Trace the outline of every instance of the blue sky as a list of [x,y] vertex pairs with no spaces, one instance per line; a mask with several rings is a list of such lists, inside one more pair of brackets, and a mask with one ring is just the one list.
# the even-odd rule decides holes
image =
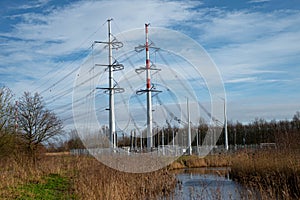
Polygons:
[[[18,98],[23,91],[40,92],[49,106],[60,115],[66,118],[72,115],[71,108],[66,110],[63,102],[71,99],[71,91],[76,75],[76,71],[90,50],[92,41],[106,39],[106,18],[114,17],[113,29],[115,33],[136,28],[143,28],[145,22],[151,22],[152,26],[168,28],[179,31],[187,35],[204,47],[218,67],[225,85],[227,97],[227,108],[229,120],[247,122],[252,120],[256,117],[262,117],[268,120],[275,119],[290,119],[300,107],[299,99],[300,67],[300,2],[296,0],[283,1],[279,0],[229,0],[177,1],[165,0],[143,1],[134,0],[130,1],[93,1],[49,0],[26,1],[16,0],[1,0],[0,5],[0,46],[0,84],[10,87]],[[64,100],[57,98],[63,95]]]

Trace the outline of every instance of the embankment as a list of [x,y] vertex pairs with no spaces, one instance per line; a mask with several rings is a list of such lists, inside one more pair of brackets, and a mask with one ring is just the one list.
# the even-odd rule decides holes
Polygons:
[[201,157],[194,155],[186,156],[182,156],[172,163],[168,168],[170,170],[181,169],[188,168],[192,168],[211,167],[227,167],[231,166],[231,156],[226,154],[220,154],[216,155],[209,155],[205,157]]

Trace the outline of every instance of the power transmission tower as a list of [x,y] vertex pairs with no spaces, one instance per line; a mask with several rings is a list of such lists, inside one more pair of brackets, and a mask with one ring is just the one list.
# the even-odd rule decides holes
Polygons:
[[146,93],[147,95],[147,151],[151,151],[153,144],[153,135],[152,130],[153,132],[152,119],[152,95],[151,97],[152,92],[162,92],[160,91],[155,89],[153,84],[151,82],[151,71],[153,70],[160,71],[160,69],[155,68],[152,64],[151,66],[150,57],[149,48],[153,48],[157,50],[158,50],[158,48],[152,47],[149,43],[148,32],[148,28],[150,24],[145,24],[145,45],[140,45],[134,49],[136,50],[134,51],[140,52],[145,49],[146,53],[146,67],[143,67],[135,70],[138,74],[142,72],[142,71],[146,71],[146,89],[140,90],[137,91],[136,94],[141,94]]
[[124,92],[123,88],[118,87],[118,85],[114,79],[113,72],[116,71],[123,70],[124,66],[123,65],[118,63],[116,59],[113,62],[112,50],[114,49],[118,49],[122,47],[123,47],[123,43],[118,41],[115,37],[112,37],[111,30],[111,23],[112,19],[108,19],[107,21],[108,25],[108,41],[106,42],[95,41],[94,43],[106,44],[108,47],[109,52],[108,53],[108,65],[106,64],[96,64],[96,66],[104,66],[108,67],[109,76],[108,77],[108,87],[104,88],[102,87],[98,87],[95,89],[101,89],[106,91],[109,95],[109,109],[108,107],[109,113],[109,131],[110,143],[110,147],[114,149],[116,148],[117,138],[115,127],[115,121],[114,100],[114,94]]

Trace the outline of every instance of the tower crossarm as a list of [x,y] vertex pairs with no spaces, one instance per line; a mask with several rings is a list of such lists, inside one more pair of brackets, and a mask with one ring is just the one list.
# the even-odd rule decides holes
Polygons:
[[[139,53],[146,49],[146,45],[140,45],[142,44],[139,45],[133,49],[137,52],[138,53]],[[149,45],[148,43],[148,48],[153,49],[154,49],[155,52],[159,51],[161,49],[159,47],[155,47],[153,42],[152,41]]]

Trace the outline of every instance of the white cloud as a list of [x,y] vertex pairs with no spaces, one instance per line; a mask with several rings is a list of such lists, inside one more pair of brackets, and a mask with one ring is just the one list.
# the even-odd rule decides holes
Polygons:
[[[9,80],[1,80],[9,82],[9,86],[17,93],[21,93],[25,90],[41,86],[40,91],[59,80],[80,64],[82,58],[78,59],[72,54],[88,49],[94,40],[107,39],[107,28],[105,22],[110,17],[114,18],[112,25],[112,30],[114,34],[125,30],[144,27],[144,23],[150,22],[152,26],[161,27],[172,27],[177,30],[184,26],[184,31],[189,32],[191,37],[202,43],[218,66],[226,83],[237,84],[245,83],[250,84],[257,81],[262,81],[279,84],[288,80],[287,76],[292,75],[290,84],[299,85],[300,80],[295,78],[300,76],[300,72],[295,63],[299,63],[300,46],[298,44],[300,40],[300,11],[280,10],[266,13],[249,10],[236,10],[232,11],[216,8],[196,8],[199,2],[191,1],[137,1],[80,1],[60,8],[48,7],[45,15],[32,12],[10,16],[19,22],[13,25],[14,29],[9,33],[0,31],[1,42],[0,59],[1,65],[0,74],[8,74]],[[73,86],[74,73],[71,78],[55,86],[56,94]],[[30,4],[17,8],[25,10],[29,8],[40,7],[46,4],[47,0],[41,0],[38,5]],[[71,54],[75,63],[66,59],[62,64],[57,63],[60,57],[63,60]],[[46,93],[48,99],[55,95],[53,91]],[[252,0],[251,3],[265,2],[267,0]],[[35,83],[29,78],[40,79]],[[261,78],[267,74],[271,76],[266,79]],[[52,70],[50,74],[45,74],[50,70]],[[286,78],[281,78],[282,74]]]
[[296,66],[290,66],[286,68],[281,67],[288,63],[299,62],[300,47],[297,41],[300,41],[300,28],[295,25],[300,23],[300,11],[276,11],[268,13],[263,13],[244,11],[222,11],[218,10],[213,14],[205,17],[210,19],[197,27],[200,33],[199,40],[207,46],[209,52],[221,71],[222,75],[226,82],[238,78],[246,78],[259,74],[274,73],[275,75],[279,73],[295,73]]
[[[202,20],[200,24],[193,23],[199,34],[197,40],[204,45],[214,61],[220,69],[223,79],[226,85],[228,101],[228,111],[230,119],[238,119],[246,122],[257,117],[282,119],[291,117],[294,112],[299,109],[298,103],[299,99],[298,89],[300,72],[298,63],[300,62],[300,47],[297,41],[300,41],[300,28],[296,25],[300,23],[300,11],[280,10],[265,13],[248,10],[239,10],[231,11],[218,9],[214,9],[206,9],[198,13]],[[189,26],[193,25],[189,22]]]
[[95,40],[105,38],[107,27],[102,25],[110,17],[114,18],[118,27],[113,26],[113,31],[117,32],[139,27],[143,27],[145,22],[150,22],[157,26],[166,26],[191,18],[190,13],[186,10],[190,7],[188,3],[174,2],[149,1],[143,2],[135,0],[130,2],[126,1],[81,1],[65,7],[57,9],[53,9],[49,14],[45,14],[27,13],[19,15],[24,21],[15,25],[15,30],[11,33],[5,35],[17,37],[23,40],[29,40],[34,42],[27,47],[44,55],[56,55],[67,54],[77,49],[79,44],[86,38],[100,28],[102,29],[88,41],[85,47],[89,46]]
[[[145,22],[150,22],[155,26],[166,26],[191,18],[191,13],[187,10],[195,4],[191,2],[181,3],[183,2],[155,1],[150,1],[142,2],[137,0],[128,2],[129,1],[80,1],[60,8],[48,7],[46,14],[41,14],[30,12],[14,15],[9,17],[20,21],[13,25],[14,29],[10,32],[0,32],[5,48],[1,49],[0,61],[4,67],[3,70],[13,75],[16,70],[20,72],[17,79],[24,81],[21,74],[26,74],[32,78],[37,79],[41,77],[53,67],[57,67],[57,61],[60,57],[75,53],[82,49],[86,50],[90,47],[93,41],[107,38],[107,28],[105,23],[108,18],[114,17],[112,28],[114,34],[118,32],[138,27],[143,28]],[[48,2],[42,0],[34,5],[30,3],[18,7],[17,9],[30,9],[44,5]],[[17,93],[25,88],[18,88],[14,80],[7,80],[11,88]],[[53,77],[53,83],[61,76],[67,72],[64,65],[55,71],[62,71],[55,77]],[[75,62],[81,62],[81,59]]]
[[24,4],[21,4],[21,5],[17,3],[15,4],[11,7],[8,9],[20,10],[24,10],[36,8],[39,8],[47,4],[50,0],[34,0],[36,1],[32,1],[24,2]]
[[256,118],[263,118],[268,120],[277,119],[275,120],[291,119],[296,111],[299,110],[299,104],[291,100],[282,101],[281,99],[274,98],[271,102],[269,97],[258,97],[256,98],[244,99],[241,101],[232,101],[227,104],[227,111],[229,120],[238,120],[246,123],[250,122]]
[[258,3],[269,2],[271,0],[252,0],[248,1],[248,3]]
[[224,83],[240,83],[243,82],[241,83],[249,82],[253,82],[257,80],[257,78],[255,77],[247,77],[243,78],[238,78],[230,80]]

